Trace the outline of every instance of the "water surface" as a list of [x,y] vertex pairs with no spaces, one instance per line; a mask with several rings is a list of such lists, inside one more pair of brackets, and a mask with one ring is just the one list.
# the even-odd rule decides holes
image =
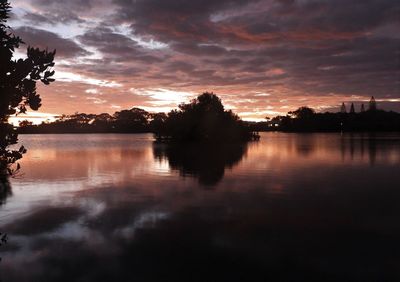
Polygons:
[[132,135],[22,135],[19,140],[29,149],[22,162],[22,173],[10,180],[12,189],[1,194],[0,217],[0,231],[7,232],[10,237],[8,244],[0,248],[0,273],[2,281],[251,281],[282,280],[383,281],[400,279],[400,134],[302,134],[262,133],[260,142],[239,146],[167,146],[154,143],[151,134]]

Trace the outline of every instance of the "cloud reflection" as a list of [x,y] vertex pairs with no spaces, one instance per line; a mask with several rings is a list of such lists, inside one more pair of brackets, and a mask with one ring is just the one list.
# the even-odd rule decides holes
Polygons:
[[[2,250],[1,276],[4,281],[99,281],[105,280],[166,281],[201,281],[328,280],[389,280],[399,274],[395,264],[398,260],[400,228],[397,223],[400,219],[399,192],[396,185],[400,180],[398,170],[400,163],[400,139],[398,135],[379,135],[299,134],[265,133],[259,143],[250,144],[238,151],[182,148],[181,152],[165,147],[159,149],[147,135],[80,136],[80,142],[75,142],[77,136],[66,135],[63,140],[52,136],[22,136],[22,141],[31,149],[23,160],[24,177],[12,180],[14,194],[1,208],[0,229],[9,232],[11,240]],[[202,180],[217,185],[218,189],[203,189]],[[206,163],[215,174],[210,179],[206,169]],[[211,151],[216,156],[200,156]]]

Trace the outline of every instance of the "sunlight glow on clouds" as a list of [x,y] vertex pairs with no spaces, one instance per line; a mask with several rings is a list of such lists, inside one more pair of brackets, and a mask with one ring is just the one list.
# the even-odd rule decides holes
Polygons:
[[89,89],[88,89],[84,92],[91,94],[98,94],[99,92],[97,88],[91,88]]
[[126,37],[131,39],[136,42],[141,46],[145,48],[152,49],[162,49],[168,47],[168,44],[158,41],[155,40],[151,38],[149,40],[145,40],[141,37],[134,34],[132,32],[129,25],[124,24],[119,26],[115,27],[117,35],[118,34],[120,34],[126,36]]
[[179,104],[183,102],[188,102],[190,99],[195,97],[197,93],[195,92],[187,92],[175,91],[161,88],[157,89],[137,89],[131,88],[130,91],[136,95],[147,96],[153,99],[150,103],[156,106],[160,106],[170,104]]
[[64,82],[82,82],[91,85],[93,85],[101,87],[122,87],[122,84],[118,83],[114,81],[101,80],[93,78],[86,77],[79,74],[73,73],[71,72],[57,71],[54,77],[55,77],[56,80]]
[[59,115],[40,112],[35,112],[29,111],[25,114],[21,114],[17,116],[14,116],[9,118],[9,122],[15,126],[16,126],[22,121],[27,120],[33,123],[34,124],[40,124],[43,122],[51,122],[55,121],[58,117],[58,116]]
[[42,111],[68,114],[78,112],[99,113],[138,107],[151,111],[167,111],[205,91],[212,91],[219,95],[228,109],[233,109],[244,119],[262,119],[267,115],[284,114],[301,106],[309,106],[321,111],[339,109],[341,103],[356,103],[356,109],[374,95],[380,108],[400,111],[400,69],[398,63],[400,37],[399,0],[379,0],[359,1],[337,0],[316,1],[312,0],[216,0],[193,1],[169,0],[73,0],[64,1],[42,0],[12,0],[14,16],[9,24],[26,43],[17,52],[16,58],[23,57],[28,45],[57,50],[56,63],[56,83],[48,87],[38,87],[43,99]]

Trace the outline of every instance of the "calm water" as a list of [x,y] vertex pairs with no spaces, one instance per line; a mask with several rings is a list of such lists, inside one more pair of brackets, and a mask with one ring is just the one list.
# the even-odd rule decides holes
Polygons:
[[12,190],[2,194],[0,209],[0,230],[9,233],[10,241],[0,248],[0,273],[2,281],[262,281],[268,280],[359,281],[400,281],[400,134],[377,135],[301,134],[263,133],[260,142],[245,146],[207,147],[169,147],[153,143],[152,135],[21,135],[21,141],[29,150],[22,162],[22,173],[11,181]]

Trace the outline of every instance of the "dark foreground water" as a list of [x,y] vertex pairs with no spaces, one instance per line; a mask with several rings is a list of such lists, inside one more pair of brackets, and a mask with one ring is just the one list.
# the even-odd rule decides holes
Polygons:
[[400,281],[400,134],[377,135],[299,134],[264,133],[260,142],[242,146],[206,147],[170,147],[154,144],[151,135],[22,135],[20,140],[29,150],[22,162],[22,173],[11,181],[11,190],[2,192],[0,211],[0,231],[9,233],[10,241],[0,248],[0,274],[3,281],[284,281]]

